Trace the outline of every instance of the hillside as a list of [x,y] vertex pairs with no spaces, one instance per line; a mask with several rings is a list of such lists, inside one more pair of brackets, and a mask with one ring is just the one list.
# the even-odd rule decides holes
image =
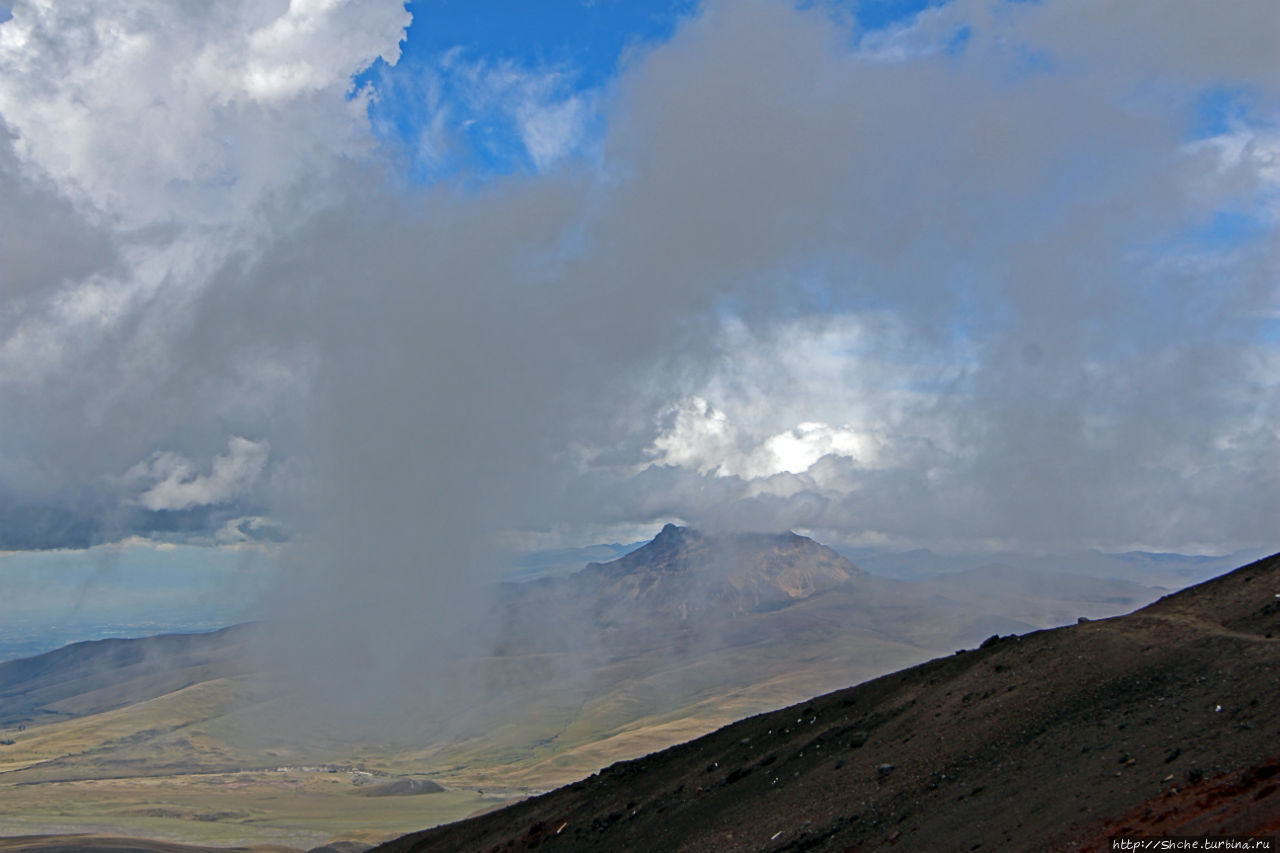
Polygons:
[[577,783],[491,814],[401,838],[378,849],[384,853],[424,853],[428,851],[589,850],[769,851],[902,849],[1103,850],[1111,834],[1270,834],[1280,830],[1280,554],[1158,601],[1129,615],[1003,638],[853,687],[733,724],[707,736],[633,761],[619,762]]
[[159,697],[197,683],[244,673],[244,651],[253,626],[242,625],[202,634],[172,634],[136,639],[108,639],[77,643],[34,657],[0,663],[0,727],[52,722],[96,714]]

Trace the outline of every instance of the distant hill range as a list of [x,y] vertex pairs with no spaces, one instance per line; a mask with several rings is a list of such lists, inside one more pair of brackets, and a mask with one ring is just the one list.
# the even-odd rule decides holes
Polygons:
[[[831,669],[847,675],[847,666],[868,677],[898,665],[977,642],[994,633],[1024,631],[1122,612],[1155,599],[1166,590],[1124,581],[1063,572],[1027,572],[995,563],[909,582],[872,575],[828,547],[793,532],[778,534],[737,533],[714,535],[668,523],[652,541],[613,561],[589,564],[576,574],[502,585],[503,652],[564,650],[589,639],[613,659],[649,654],[688,654],[690,650],[723,651],[777,641],[771,655],[794,672]],[[752,663],[757,677],[777,675],[765,661],[767,652]],[[869,660],[880,660],[875,673],[865,667]]]
[[951,850],[1102,851],[1116,835],[1276,835],[1280,823],[1280,554],[1155,602],[1129,615],[1017,636],[993,637],[978,647],[730,725],[704,737],[639,759],[619,762],[576,783],[497,812],[405,837],[376,849],[385,853],[434,853],[438,851],[754,851]]
[[[444,755],[460,767],[518,765],[526,783],[562,780],[595,768],[602,756],[636,754],[712,729],[724,722],[978,643],[987,637],[1115,614],[1155,599],[1163,590],[1122,581],[1058,572],[1025,572],[995,563],[909,582],[869,574],[833,550],[798,534],[709,533],[669,524],[651,541],[612,561],[588,564],[577,573],[499,585],[493,618],[501,627],[495,649],[477,648],[493,693],[466,713],[472,733],[454,733],[460,746],[444,748]],[[137,704],[197,684],[243,680],[260,628],[240,626],[210,633],[78,643],[35,658],[0,663],[0,728],[78,718]]]

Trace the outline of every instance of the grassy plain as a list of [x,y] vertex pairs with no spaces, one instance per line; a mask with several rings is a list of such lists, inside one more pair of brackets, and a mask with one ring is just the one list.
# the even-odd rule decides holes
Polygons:
[[[223,845],[274,843],[307,849],[333,839],[375,841],[486,810],[511,798],[506,792],[483,794],[465,788],[414,796],[367,797],[368,783],[387,777],[412,775],[413,757],[372,755],[369,769],[350,762],[352,749],[309,750],[304,754],[287,748],[262,750],[236,745],[240,739],[228,735],[245,722],[235,718],[255,705],[254,689],[237,679],[217,679],[144,702],[80,719],[0,731],[0,739],[14,742],[0,747],[0,836],[85,832]],[[314,762],[326,751],[343,764]]]

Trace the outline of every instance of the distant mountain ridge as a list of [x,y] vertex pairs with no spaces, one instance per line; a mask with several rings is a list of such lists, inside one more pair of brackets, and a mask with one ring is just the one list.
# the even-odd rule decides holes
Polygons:
[[710,535],[692,528],[667,524],[651,542],[620,558],[606,563],[590,563],[568,582],[592,585],[601,598],[657,606],[676,606],[686,615],[712,609],[740,613],[774,609],[831,589],[865,573],[845,557],[807,537],[790,532],[781,534],[741,533]]
[[1006,563],[1028,573],[1059,572],[1102,579],[1123,580],[1149,587],[1181,588],[1213,577],[1266,555],[1263,549],[1251,549],[1220,556],[1213,556],[1135,551],[1111,554],[1097,549],[1054,554],[948,554],[919,549],[901,552],[889,552],[872,549],[852,549],[844,552],[863,568],[874,574],[906,581],[924,581],[941,575],[976,569],[993,562]]

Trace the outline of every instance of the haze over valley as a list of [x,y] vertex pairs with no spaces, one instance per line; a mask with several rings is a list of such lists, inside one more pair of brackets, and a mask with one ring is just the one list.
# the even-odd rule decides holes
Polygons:
[[[219,844],[274,843],[305,849],[336,839],[366,844],[579,780],[615,760],[630,760],[756,714],[965,648],[1063,623],[1107,617],[1148,603],[1168,590],[1128,581],[992,564],[906,581],[870,574],[829,548],[798,534],[713,534],[668,524],[651,541],[608,563],[590,563],[576,572],[496,584],[489,600],[493,634],[477,629],[455,648],[451,690],[420,708],[397,704],[382,714],[313,695],[314,682],[296,680],[262,659],[278,649],[278,625],[257,622],[215,632],[80,643],[37,657],[0,664],[0,785],[6,793],[0,812],[2,835],[85,832]],[[328,626],[343,635],[362,628],[353,620]],[[381,701],[369,691],[358,702]]]

